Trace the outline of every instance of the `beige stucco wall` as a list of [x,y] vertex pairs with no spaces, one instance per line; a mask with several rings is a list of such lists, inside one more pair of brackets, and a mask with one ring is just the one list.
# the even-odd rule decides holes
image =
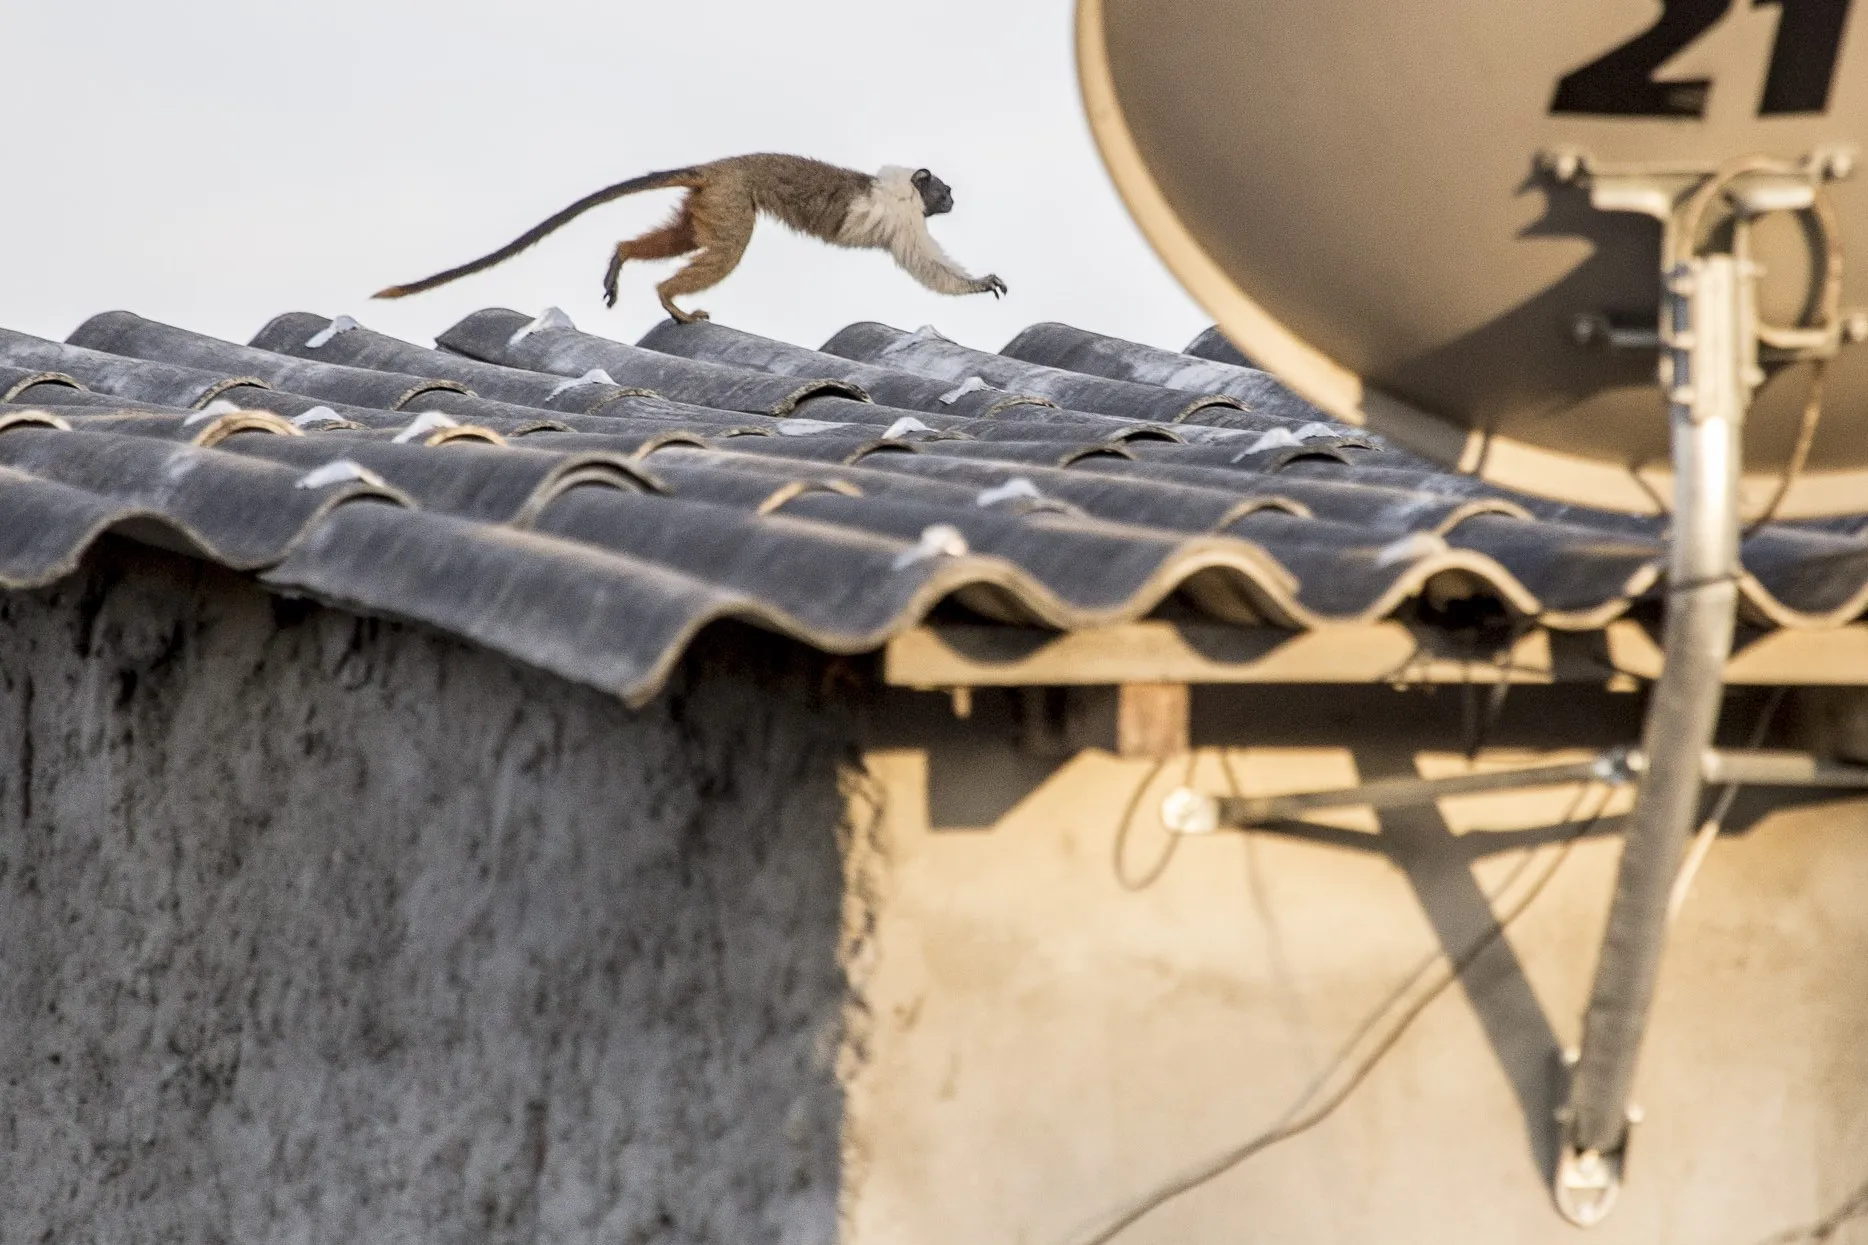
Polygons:
[[[1576,794],[1562,791],[1399,814],[1325,842],[1266,832],[1187,840],[1154,886],[1134,892],[1119,884],[1111,854],[1119,820],[1154,767],[1094,747],[1077,752],[1042,780],[991,721],[947,722],[923,697],[924,726],[872,749],[856,819],[873,818],[851,864],[868,931],[852,967],[868,1021],[848,1066],[843,1235],[847,1245],[977,1242],[1071,1245],[1148,1190],[1271,1126],[1371,1009],[1439,946],[1467,947],[1491,920],[1482,894],[1535,851],[1503,908],[1562,850],[1509,829],[1562,818]],[[1594,1242],[1747,1244],[1828,1213],[1868,1178],[1868,811],[1833,804],[1767,814],[1749,800],[1711,854],[1678,925],[1643,1069],[1629,1188]],[[1127,1243],[1557,1241],[1581,1239],[1550,1208],[1550,1113],[1562,1098],[1557,1049],[1575,1042],[1619,843],[1599,835],[1573,848],[1540,898],[1457,987],[1433,1004],[1334,1118],[1165,1207],[1120,1238]],[[1220,742],[1246,790],[1298,790],[1351,780],[1357,768],[1458,766],[1453,698],[1393,697],[1374,714],[1318,688],[1208,693],[1193,757],[1169,760],[1140,804],[1127,870],[1142,875],[1163,843],[1152,806],[1193,762],[1198,781],[1224,787]],[[1625,738],[1636,700],[1550,691],[1502,726],[1495,761],[1544,754],[1561,742]],[[982,804],[1019,799],[987,826],[943,827],[933,810],[957,784]],[[1830,1238],[1868,1242],[1868,1222]]]

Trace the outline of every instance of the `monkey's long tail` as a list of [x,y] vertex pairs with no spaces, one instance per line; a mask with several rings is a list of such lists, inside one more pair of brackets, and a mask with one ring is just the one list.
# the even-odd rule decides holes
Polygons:
[[698,168],[691,167],[652,173],[629,179],[589,194],[555,214],[504,246],[480,258],[411,283],[386,288],[371,296],[377,299],[399,298],[425,291],[496,265],[530,247],[588,210],[630,194],[661,188],[698,186],[703,175]]

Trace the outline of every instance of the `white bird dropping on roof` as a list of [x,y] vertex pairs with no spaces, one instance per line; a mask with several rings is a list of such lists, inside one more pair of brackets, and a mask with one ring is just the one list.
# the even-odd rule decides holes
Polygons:
[[781,436],[802,436],[848,428],[849,424],[842,422],[823,421],[797,416],[790,416],[777,420],[776,429]]
[[959,557],[968,555],[969,547],[965,538],[958,528],[948,524],[933,524],[924,528],[917,544],[897,555],[893,562],[893,568],[899,570],[919,562],[938,557]]
[[1402,563],[1409,563],[1448,552],[1450,548],[1444,538],[1435,533],[1422,531],[1409,533],[1393,541],[1378,551],[1375,561],[1376,567],[1385,567]]
[[393,443],[399,444],[406,443],[438,429],[459,426],[458,420],[438,411],[428,411],[420,414],[394,436]]
[[1004,501],[1018,499],[1042,500],[1044,496],[1028,477],[1016,476],[1008,479],[1000,485],[984,490],[977,495],[975,504],[979,507],[990,507]]
[[591,384],[616,385],[612,377],[603,368],[594,368],[577,377],[564,380],[549,391],[548,399],[554,399],[569,390]]
[[934,432],[932,428],[913,416],[903,416],[890,425],[881,436],[886,440],[899,439],[912,432]]
[[553,306],[545,309],[540,315],[515,331],[508,341],[509,346],[516,345],[527,337],[536,332],[554,329],[575,329],[575,324],[568,315],[560,308]]
[[304,346],[308,349],[318,349],[325,345],[338,335],[361,328],[360,323],[348,315],[339,315],[324,328],[305,341]]
[[1301,438],[1286,427],[1276,427],[1260,434],[1251,444],[1234,455],[1231,461],[1235,463],[1250,455],[1281,448],[1301,447],[1304,443]]
[[357,481],[380,487],[386,487],[385,483],[376,473],[349,459],[341,459],[323,465],[312,470],[295,482],[294,488],[314,490],[337,484]]
[[992,388],[990,384],[977,374],[969,377],[955,388],[939,396],[938,401],[945,405],[952,405],[961,398],[971,393]]
[[290,423],[300,428],[336,423],[348,423],[329,406],[320,405],[309,409],[290,419]]
[[226,398],[216,398],[205,407],[187,416],[183,421],[183,427],[188,427],[220,416],[249,408],[244,407]]

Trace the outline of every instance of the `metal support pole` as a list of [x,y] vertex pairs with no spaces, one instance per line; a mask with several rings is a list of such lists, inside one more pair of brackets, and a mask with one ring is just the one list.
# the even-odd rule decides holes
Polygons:
[[1702,776],[1707,785],[1828,789],[1837,790],[1868,788],[1868,767],[1819,757],[1805,751],[1747,750],[1710,750],[1704,758]]
[[[1160,814],[1164,827],[1174,834],[1199,836],[1225,829],[1247,829],[1299,818],[1312,811],[1364,807],[1377,810],[1425,805],[1444,798],[1591,782],[1617,786],[1635,781],[1647,768],[1646,757],[1640,750],[1617,747],[1603,751],[1590,760],[1436,778],[1378,780],[1349,787],[1273,796],[1221,796],[1186,787],[1174,789],[1162,802]],[[1868,791],[1868,766],[1836,761],[1800,751],[1747,749],[1707,749],[1701,759],[1701,780],[1707,785]]]
[[1700,808],[1703,758],[1716,728],[1733,633],[1738,577],[1740,434],[1756,371],[1756,318],[1751,305],[1752,278],[1746,262],[1732,255],[1714,255],[1685,262],[1668,275],[1665,310],[1671,365],[1670,407],[1675,473],[1675,503],[1664,636],[1665,666],[1652,691],[1642,742],[1647,762],[1625,843],[1576,1063],[1554,1191],[1560,1212],[1577,1225],[1591,1226],[1608,1213],[1619,1189],[1639,1050],[1650,1013],[1664,944],[1669,896]]
[[1321,809],[1368,807],[1376,810],[1423,805],[1445,797],[1591,782],[1618,784],[1632,781],[1643,762],[1638,753],[1615,748],[1586,761],[1493,772],[1456,775],[1438,779],[1418,778],[1380,780],[1340,789],[1259,797],[1216,796],[1180,787],[1164,798],[1161,815],[1164,826],[1179,834],[1206,834],[1223,827],[1249,827],[1302,817],[1305,813]]

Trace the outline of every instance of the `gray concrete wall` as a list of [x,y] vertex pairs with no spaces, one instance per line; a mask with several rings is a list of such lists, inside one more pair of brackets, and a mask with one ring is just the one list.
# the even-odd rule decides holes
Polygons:
[[673,689],[642,712],[417,630],[282,604],[231,575],[138,548],[126,558],[108,550],[55,590],[0,597],[0,1241],[828,1242],[835,1235],[841,1097],[834,1068],[842,1009],[839,767],[850,758],[850,729],[779,647],[745,635],[702,649]]

